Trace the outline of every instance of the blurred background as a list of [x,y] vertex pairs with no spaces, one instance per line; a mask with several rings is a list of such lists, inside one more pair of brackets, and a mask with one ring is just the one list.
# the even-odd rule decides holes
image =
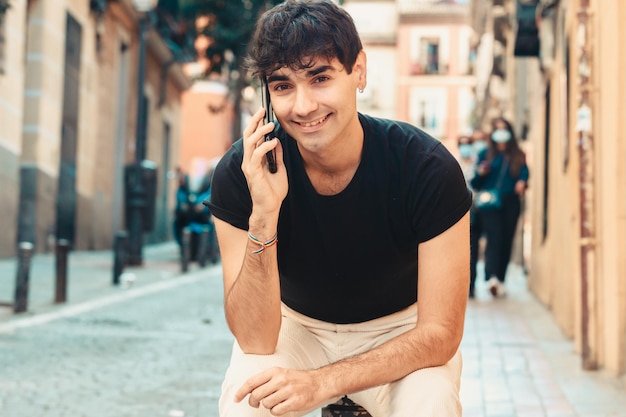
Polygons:
[[[53,252],[61,239],[75,251],[110,250],[118,231],[129,231],[129,264],[142,265],[142,245],[174,240],[172,225],[181,172],[195,178],[207,176],[261,102],[257,84],[241,67],[257,15],[278,1],[231,0],[0,0],[0,215],[3,219],[0,240],[0,258],[16,257],[18,242],[32,242],[36,253]],[[622,0],[346,0],[337,2],[352,15],[361,34],[368,57],[368,87],[358,97],[360,111],[377,116],[402,120],[422,128],[457,153],[456,138],[480,128],[488,132],[491,120],[502,115],[512,122],[530,165],[531,176],[513,259],[527,274],[528,288],[553,316],[564,334],[573,340],[585,370],[602,368],[621,375],[626,369],[626,219],[626,103],[626,3]]]

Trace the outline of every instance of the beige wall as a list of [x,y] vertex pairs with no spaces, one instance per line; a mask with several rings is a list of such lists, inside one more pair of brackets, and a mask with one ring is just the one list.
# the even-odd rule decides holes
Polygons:
[[624,52],[626,47],[626,31],[623,23],[626,18],[626,4],[619,0],[592,1],[594,14],[597,18],[592,20],[591,38],[593,42],[594,59],[593,66],[593,83],[600,87],[595,103],[594,135],[596,144],[598,177],[598,260],[597,283],[595,290],[597,294],[597,353],[599,362],[609,370],[622,372],[626,370],[624,365],[626,346],[625,336],[626,310],[626,254],[624,250],[626,242],[626,197],[624,159],[626,155],[626,141],[624,135],[626,127],[626,110],[624,96],[626,81]]
[[[138,18],[128,0],[109,2],[106,13],[101,21],[89,10],[89,2],[82,0],[30,0],[27,17],[26,0],[14,0],[8,13],[6,74],[0,75],[0,177],[9,196],[0,203],[0,214],[10,219],[0,242],[0,256],[10,256],[14,251],[19,202],[20,166],[29,168],[36,173],[35,198],[36,247],[38,251],[52,250],[49,244],[55,229],[62,121],[66,24],[66,16],[69,12],[82,28],[81,39],[77,126],[76,189],[76,232],[73,246],[77,249],[111,249],[113,233],[123,225],[123,166],[134,160],[135,129],[137,101]],[[165,63],[172,55],[153,31],[147,50],[145,93],[150,97],[147,158],[156,162],[158,167],[158,192],[166,195],[157,197],[161,220],[167,223],[167,214],[172,210],[174,181],[169,179],[164,166],[174,169],[178,156],[181,112],[180,108],[181,94],[189,85],[178,64],[169,67],[164,85],[162,76]],[[128,46],[128,62],[125,89],[121,88],[120,62],[122,42]],[[165,156],[164,123],[170,126],[170,153]],[[166,239],[171,227],[164,224],[159,236]],[[124,103],[127,109],[119,118],[119,103]]]
[[4,46],[4,73],[0,73],[0,184],[2,184],[2,199],[0,199],[0,216],[3,220],[3,239],[0,239],[0,256],[12,253],[15,247],[17,214],[18,208],[17,204],[19,196],[19,157],[22,146],[21,142],[23,114],[24,55],[25,32],[24,28],[26,1],[14,1],[4,16],[4,33],[6,40]]
[[[592,159],[582,166],[590,167],[594,186],[588,189],[592,197],[587,207],[592,211],[591,225],[595,235],[592,241],[592,255],[586,276],[588,283],[587,297],[589,330],[587,340],[589,356],[583,355],[584,336],[582,326],[584,314],[581,301],[583,296],[580,234],[581,226],[580,172],[581,164],[576,118],[581,90],[578,85],[579,50],[576,44],[578,1],[570,1],[566,11],[566,32],[569,37],[572,64],[569,71],[570,105],[566,107],[562,48],[557,48],[555,64],[545,81],[551,85],[549,153],[548,166],[543,163],[545,159],[545,104],[540,96],[534,98],[532,138],[534,142],[535,174],[531,183],[534,202],[532,209],[532,260],[529,282],[530,288],[552,311],[565,334],[574,339],[578,353],[589,359],[589,363],[612,374],[620,374],[625,372],[626,334],[626,193],[626,170],[623,165],[626,154],[626,105],[623,99],[626,89],[626,32],[622,23],[626,18],[626,5],[620,0],[591,0],[591,5],[587,47],[591,57],[590,104],[592,111],[591,149]],[[542,235],[543,201],[543,172],[548,169],[548,232],[544,240]],[[569,151],[569,163],[566,168],[563,161]],[[564,122],[569,112],[570,123]]]
[[4,18],[6,43],[4,47],[5,59],[4,73],[0,74],[0,146],[10,153],[17,154],[21,147],[21,128],[23,105],[24,63],[24,50],[25,34],[24,29],[25,1],[15,2],[8,10]]

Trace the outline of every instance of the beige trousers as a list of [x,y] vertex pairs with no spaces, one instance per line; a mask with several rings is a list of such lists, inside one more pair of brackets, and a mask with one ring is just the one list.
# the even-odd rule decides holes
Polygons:
[[[369,350],[413,328],[417,317],[416,305],[388,316],[357,324],[335,324],[316,320],[298,313],[283,304],[282,309],[282,325],[276,352],[271,355],[245,355],[235,342],[233,348],[230,365],[226,373],[219,405],[221,417],[270,417],[270,412],[262,407],[258,409],[249,406],[246,399],[239,403],[233,401],[235,392],[249,377],[274,366],[298,369],[314,369]],[[395,382],[348,395],[351,399],[365,408],[374,417],[461,417],[462,411],[459,396],[462,361],[460,349],[446,365],[418,370]],[[297,413],[290,413],[287,417],[301,417],[312,410]]]

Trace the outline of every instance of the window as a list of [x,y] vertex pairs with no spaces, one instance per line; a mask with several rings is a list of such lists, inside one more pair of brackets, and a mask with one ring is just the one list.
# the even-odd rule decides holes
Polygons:
[[449,69],[448,64],[450,60],[450,32],[449,27],[443,26],[416,27],[412,30],[410,36],[410,58],[408,71],[410,75],[434,75],[447,74]]
[[447,113],[447,92],[446,88],[432,87],[416,87],[410,90],[409,104],[410,122],[438,139],[444,139],[446,123],[445,117]]
[[411,75],[432,74],[439,74],[439,57],[440,53],[439,42],[439,38],[431,37],[426,37],[419,40],[417,59],[413,62],[411,70]]
[[420,56],[423,57],[424,62],[423,62],[426,74],[435,74],[439,73],[439,39],[435,38],[426,38],[421,40],[421,51]]

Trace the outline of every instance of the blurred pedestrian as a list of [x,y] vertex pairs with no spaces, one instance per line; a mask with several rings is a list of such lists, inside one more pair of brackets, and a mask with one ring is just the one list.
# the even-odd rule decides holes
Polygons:
[[477,128],[472,131],[471,137],[471,141],[476,157],[484,150],[488,147],[488,136],[481,128]]
[[457,146],[459,155],[458,160],[462,170],[468,186],[470,185],[470,182],[475,172],[475,168],[476,154],[475,150],[472,144],[472,137],[467,135],[460,135],[457,139]]
[[[209,209],[202,202],[210,197],[210,187],[212,171],[206,171],[204,165],[199,168],[195,166],[192,170],[192,175],[187,174],[177,168],[178,180],[178,188],[176,192],[176,204],[174,214],[173,230],[175,239],[182,252],[183,246],[182,238],[184,229],[187,228],[191,233],[190,256],[191,262],[200,258],[197,249],[203,246],[199,244],[199,240],[203,235],[203,231],[208,227],[208,244],[207,248],[216,253],[218,249],[213,249],[211,245],[215,246],[214,228],[212,223]],[[216,262],[216,255],[210,255],[212,261]]]
[[[475,166],[478,152],[474,146],[473,139],[478,136],[473,132],[471,136],[465,135],[460,135],[457,139],[458,155],[458,160],[469,188],[471,189],[471,180],[475,174]],[[470,243],[471,247],[470,260],[470,275],[469,298],[475,298],[475,285],[477,268],[478,250],[479,239],[481,234],[478,219],[472,208],[470,212]],[[472,229],[475,235],[477,232],[477,238],[472,239]],[[479,151],[483,149],[479,147]]]
[[[480,251],[480,240],[483,234],[481,218],[476,211],[476,209],[473,205],[470,211],[470,275],[469,298],[475,298],[475,286],[477,274],[477,267]],[[476,162],[479,154],[483,153],[488,146],[488,142],[487,135],[479,128],[473,130],[472,134],[469,138],[469,143],[471,147],[471,157],[465,163],[471,162],[471,173],[466,174],[468,185],[471,189],[471,182],[475,174],[476,166]],[[463,159],[463,152],[468,153],[468,150],[461,151],[461,146],[466,146],[467,140],[461,139],[459,143],[459,151]],[[460,164],[463,168],[463,163]],[[465,167],[463,169],[465,174]]]
[[182,232],[184,228],[189,222],[189,195],[190,191],[189,176],[179,167],[176,168],[177,188],[175,198],[175,203],[173,227],[173,232],[175,240],[180,247],[182,243]]
[[489,290],[493,296],[502,296],[506,293],[504,284],[518,221],[521,213],[521,199],[527,187],[529,174],[525,153],[521,150],[510,122],[503,118],[498,118],[493,121],[487,149],[478,155],[475,175],[471,181],[471,185],[476,192],[487,190],[496,192],[500,202],[497,206],[481,207],[479,194],[475,195],[475,212],[477,223],[484,233],[486,238],[485,259],[485,277],[487,281]]

